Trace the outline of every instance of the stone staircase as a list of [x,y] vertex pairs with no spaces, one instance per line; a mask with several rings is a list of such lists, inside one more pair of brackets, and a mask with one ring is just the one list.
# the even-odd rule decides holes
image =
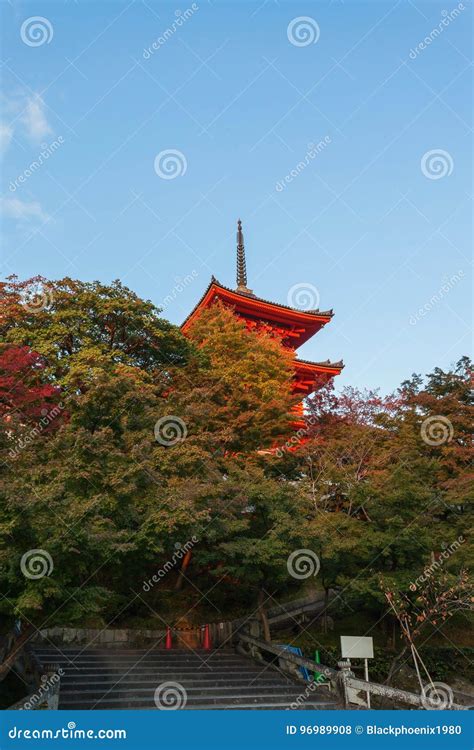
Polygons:
[[150,709],[179,707],[189,709],[284,709],[292,707],[299,696],[303,696],[300,709],[334,709],[339,707],[327,687],[318,687],[313,690],[307,690],[308,683],[294,681],[273,667],[261,665],[228,649],[217,649],[212,651],[113,649],[79,649],[35,645],[34,652],[43,666],[52,665],[63,670],[60,686],[59,709]]

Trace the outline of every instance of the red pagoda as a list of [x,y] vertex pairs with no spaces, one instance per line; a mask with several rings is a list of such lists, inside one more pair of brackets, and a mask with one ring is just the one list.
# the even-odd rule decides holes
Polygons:
[[[239,219],[237,235],[237,288],[233,290],[220,284],[214,276],[197,304],[181,326],[184,334],[194,319],[204,310],[218,300],[233,308],[235,314],[245,319],[247,326],[252,329],[262,325],[268,326],[281,337],[283,344],[295,352],[294,365],[294,391],[304,398],[319,388],[331,378],[340,373],[344,366],[342,361],[334,362],[315,362],[299,359],[296,354],[296,349],[323,328],[333,318],[333,311],[302,310],[269,301],[256,296],[247,286],[247,275],[244,242],[241,222]],[[303,411],[303,401],[297,410],[300,417]],[[299,421],[295,426],[300,427]]]

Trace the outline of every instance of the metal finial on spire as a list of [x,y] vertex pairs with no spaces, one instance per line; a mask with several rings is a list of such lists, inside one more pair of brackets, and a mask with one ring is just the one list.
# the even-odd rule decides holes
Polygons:
[[247,288],[247,278],[246,263],[244,241],[242,229],[242,223],[239,218],[237,228],[237,272],[236,276],[237,284],[237,291],[248,294],[252,294],[251,290]]

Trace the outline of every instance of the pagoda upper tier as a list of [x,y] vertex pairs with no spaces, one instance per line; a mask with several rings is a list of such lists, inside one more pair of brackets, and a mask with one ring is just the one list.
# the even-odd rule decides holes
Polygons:
[[255,326],[266,323],[282,337],[282,342],[293,349],[298,348],[330,321],[333,316],[333,310],[321,311],[317,310],[303,311],[263,299],[252,294],[228,288],[218,282],[213,276],[202,297],[182,325],[182,330],[185,331],[201,310],[207,308],[217,299],[234,308],[236,314],[246,319],[250,324],[254,322]]
[[[219,301],[232,308],[237,316],[244,318],[249,328],[260,328],[265,325],[280,336],[283,344],[294,351],[324,327],[333,318],[333,311],[303,310],[272,302],[256,296],[247,286],[246,262],[241,223],[239,219],[237,235],[237,289],[231,289],[221,284],[213,276],[203,295],[181,326],[184,333],[188,330],[192,323],[204,309]],[[295,355],[294,365],[295,369],[294,390],[304,397],[316,390],[331,378],[339,374],[344,366],[342,361],[334,362],[312,362],[298,359]]]

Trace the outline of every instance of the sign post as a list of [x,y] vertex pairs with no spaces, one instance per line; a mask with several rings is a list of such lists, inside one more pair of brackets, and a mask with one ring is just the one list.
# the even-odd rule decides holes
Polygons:
[[[369,682],[368,661],[369,658],[374,658],[373,645],[373,637],[344,636],[340,636],[341,646],[341,654],[343,658],[351,659],[359,658],[364,659],[364,666],[365,680]],[[370,691],[367,691],[367,708],[371,709],[370,696]]]

